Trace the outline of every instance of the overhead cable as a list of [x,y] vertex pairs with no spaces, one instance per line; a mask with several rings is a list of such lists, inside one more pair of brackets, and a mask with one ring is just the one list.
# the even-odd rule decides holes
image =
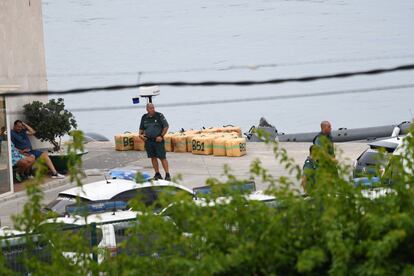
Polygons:
[[[310,93],[306,93],[283,95],[272,96],[256,97],[232,99],[227,99],[203,101],[185,102],[168,103],[164,104],[161,103],[157,104],[157,107],[165,108],[174,107],[184,107],[205,105],[228,104],[246,102],[268,101],[273,100],[284,100],[302,98],[306,98],[321,97],[341,95],[369,93],[386,91],[393,90],[398,90],[410,88],[414,88],[414,83],[409,83],[407,84],[375,87],[355,89],[331,91],[320,92]],[[144,109],[146,105],[129,105],[127,106],[115,106],[111,107],[107,106],[98,107],[78,108],[71,108],[70,111],[73,112],[85,112],[108,111],[122,110],[135,109]],[[23,112],[8,112],[8,114],[19,114]]]
[[35,74],[15,76],[13,77],[45,77],[49,78],[72,77],[85,77],[108,76],[134,76],[138,74],[143,74],[147,75],[156,74],[189,73],[196,72],[230,71],[235,70],[257,70],[263,68],[272,68],[285,67],[309,65],[338,64],[342,63],[365,62],[384,60],[407,59],[414,58],[414,54],[407,54],[403,55],[376,56],[357,58],[332,58],[293,62],[277,62],[261,64],[255,64],[255,63],[244,65],[215,66],[207,67],[180,68],[161,70],[143,70],[129,71],[107,72],[91,72],[73,73],[53,74],[43,75]]
[[183,87],[194,86],[210,87],[213,86],[242,86],[265,85],[272,85],[293,82],[308,82],[327,79],[338,79],[347,78],[355,76],[371,75],[375,75],[400,71],[414,70],[414,64],[408,64],[390,68],[381,68],[362,71],[346,72],[331,74],[300,77],[292,78],[285,78],[265,80],[260,80],[256,81],[252,80],[234,81],[212,81],[190,82],[181,81],[163,82],[146,82],[137,84],[123,85],[117,85],[98,87],[82,88],[78,88],[66,90],[54,90],[34,91],[8,92],[0,93],[0,96],[15,97],[33,95],[56,95],[79,94],[102,91],[114,91],[119,90],[132,89],[141,87],[158,85],[163,86]]
[[406,55],[376,56],[359,58],[347,58],[337,59],[333,58],[329,59],[322,59],[305,61],[297,62],[288,62],[257,64],[252,63],[247,65],[234,65],[219,67],[198,67],[182,69],[151,70],[144,71],[140,70],[135,72],[114,72],[100,73],[100,72],[76,74],[56,74],[48,75],[48,77],[56,77],[67,76],[71,77],[80,76],[101,76],[130,75],[143,74],[147,75],[156,74],[189,73],[196,72],[229,71],[236,70],[256,70],[262,68],[271,68],[284,67],[308,65],[314,65],[333,64],[342,63],[361,62],[365,62],[383,60],[388,60],[403,59],[414,58],[414,54],[408,54]]

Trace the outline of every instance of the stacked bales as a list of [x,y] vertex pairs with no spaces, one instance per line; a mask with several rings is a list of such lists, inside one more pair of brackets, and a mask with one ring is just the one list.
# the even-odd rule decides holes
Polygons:
[[185,131],[186,135],[187,152],[192,152],[192,141],[193,137],[201,133],[199,132],[201,131],[193,130],[187,130],[189,131]]
[[145,141],[139,137],[139,133],[134,133],[133,136],[134,145],[133,143],[133,149],[137,151],[144,151],[145,149]]
[[232,138],[234,139],[230,139],[226,140],[225,144],[226,152],[226,156],[233,157],[239,157],[247,154],[246,141],[246,139],[244,138]]
[[216,134],[221,131],[220,128],[210,127],[212,128],[203,129],[200,131],[202,135],[203,134]]
[[230,139],[233,139],[238,137],[238,134],[236,133],[222,133],[214,139],[213,144],[213,155],[216,156],[226,156],[226,141]]
[[[211,155],[218,156],[239,157],[244,155],[247,153],[246,144],[246,139],[241,137],[241,129],[238,127],[228,126],[221,128],[212,128],[204,129],[200,131],[196,130],[191,130],[180,132],[166,134],[164,137],[165,148],[167,152],[191,152],[198,155]],[[115,135],[115,149],[121,151],[130,150],[145,151],[145,141],[140,138],[138,133],[134,133],[124,132],[126,133]]]
[[222,137],[217,137],[213,142],[213,155],[216,156],[226,156],[226,154],[225,143],[228,138],[224,136],[220,136]]
[[186,133],[182,132],[182,133],[175,134],[171,139],[172,143],[172,147],[174,152],[187,152],[187,137]]
[[173,147],[172,138],[176,135],[178,134],[174,133],[166,133],[168,134],[164,135],[164,144],[166,152],[172,152],[174,151]]
[[134,149],[134,134],[129,132],[124,132],[126,133],[115,135],[115,149],[119,151],[123,151],[132,150]]
[[228,133],[237,133],[238,137],[242,137],[242,132],[240,127],[232,126],[224,126],[226,127],[219,128],[220,133],[221,132]]
[[197,135],[192,138],[192,152],[193,154],[204,155],[211,155],[213,152],[213,142],[217,135],[212,133],[208,133],[204,134],[201,134]]

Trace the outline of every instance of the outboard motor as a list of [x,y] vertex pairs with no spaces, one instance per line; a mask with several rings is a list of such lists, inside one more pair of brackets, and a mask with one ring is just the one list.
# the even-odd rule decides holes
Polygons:
[[392,132],[391,137],[395,137],[399,135],[400,131],[400,130],[399,126],[395,126]]
[[260,139],[257,133],[262,131],[263,135],[269,135],[269,141],[273,141],[277,138],[277,134],[278,134],[277,130],[273,125],[269,124],[265,118],[261,117],[259,123],[258,127],[252,126],[248,132],[243,134],[247,135],[246,136],[249,142],[262,142],[265,140],[261,138]]
[[401,122],[398,126],[400,129],[400,134],[408,134],[411,127],[413,123],[408,121],[403,121],[405,122]]
[[270,127],[275,128],[273,125],[269,124],[265,118],[263,117],[261,117],[259,123],[259,127]]

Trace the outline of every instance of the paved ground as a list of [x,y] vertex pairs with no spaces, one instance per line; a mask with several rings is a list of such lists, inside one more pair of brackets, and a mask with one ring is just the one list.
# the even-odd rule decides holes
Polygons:
[[[247,155],[240,157],[220,157],[196,155],[189,153],[168,153],[167,155],[170,165],[170,169],[173,177],[178,174],[182,174],[182,179],[179,183],[191,188],[204,185],[207,178],[214,177],[224,180],[223,175],[222,177],[224,165],[228,164],[232,170],[232,174],[241,178],[250,178],[249,169],[253,160],[260,159],[262,166],[268,170],[274,177],[288,176],[287,172],[275,159],[271,147],[262,143],[248,143],[247,148]],[[153,172],[150,160],[146,158],[145,152],[130,151],[120,152],[114,150],[114,146],[112,142],[95,142],[86,144],[85,147],[90,152],[83,157],[85,171],[87,176],[83,181],[84,184],[104,179],[104,175],[109,170],[118,167],[125,167],[138,168],[153,175]],[[6,225],[11,226],[12,222],[9,216],[21,212],[26,200],[25,192],[24,190],[7,197],[0,198],[0,218],[2,227]],[[367,146],[363,143],[343,143],[337,144],[338,152],[342,150],[342,154],[338,154],[338,159],[350,165]],[[44,190],[44,202],[47,203],[54,199],[59,192],[74,186],[67,179],[55,180],[47,179],[42,186]],[[298,165],[302,166],[303,162],[308,154],[310,143],[281,143],[281,147],[285,148],[289,156],[293,158]],[[257,189],[265,189],[266,185],[259,180],[261,179],[256,179],[256,183]]]

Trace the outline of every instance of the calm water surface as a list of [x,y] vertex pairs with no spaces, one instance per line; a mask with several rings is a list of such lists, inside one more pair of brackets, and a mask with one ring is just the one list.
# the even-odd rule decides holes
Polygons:
[[[391,1],[383,0],[278,1],[273,0],[240,1],[218,0],[142,1],[130,0],[76,0],[60,1],[44,0],[44,21],[48,80],[49,90],[120,84],[132,84],[138,81],[138,72],[143,72],[139,81],[259,80],[368,69],[414,63],[414,0]],[[166,115],[172,130],[217,126],[228,124],[239,125],[246,131],[263,116],[282,132],[316,131],[322,119],[330,119],[335,127],[361,127],[397,123],[411,118],[414,111],[414,88],[358,94],[198,106],[165,107],[157,109]],[[365,76],[339,80],[246,87],[197,87],[183,88],[161,87],[161,95],[154,100],[158,104],[224,99],[235,99],[320,92],[414,83],[414,72],[404,72],[371,77]],[[101,111],[74,112],[81,129],[100,133],[110,137],[119,132],[136,130],[144,110],[142,104],[133,109]],[[93,93],[82,95],[64,96],[68,109],[104,107],[132,106],[131,98],[137,94],[137,89],[105,93]],[[218,70],[237,65],[258,65],[262,64],[280,64],[275,67],[265,67],[256,69]]]

